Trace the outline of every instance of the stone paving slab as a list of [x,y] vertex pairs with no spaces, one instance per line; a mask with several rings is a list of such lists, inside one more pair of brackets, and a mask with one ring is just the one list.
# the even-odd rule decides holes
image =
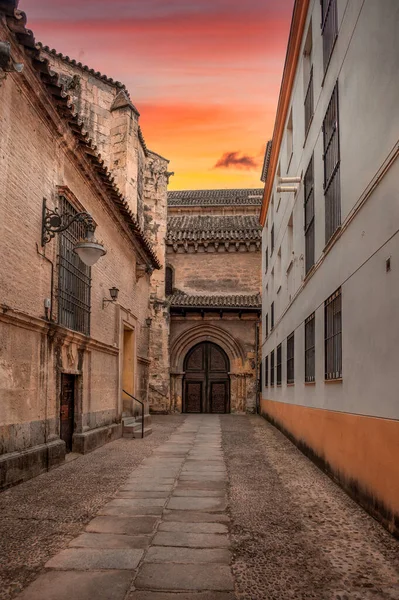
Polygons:
[[228,534],[228,529],[226,524],[220,523],[203,523],[193,522],[195,523],[187,522],[163,522],[158,526],[158,531],[176,532],[199,533],[218,533]]
[[145,557],[145,562],[159,562],[180,563],[184,564],[193,563],[193,564],[200,563],[230,564],[231,558],[231,553],[226,549],[216,548],[208,549],[172,547],[153,546],[148,551]]
[[205,497],[209,498],[214,497],[225,497],[225,490],[222,489],[218,490],[189,489],[181,489],[178,487],[172,492],[172,497],[191,497],[196,498]]
[[163,506],[149,507],[141,506],[137,507],[133,506],[106,506],[99,510],[98,514],[102,516],[119,517],[127,517],[150,516],[156,516],[161,517],[163,510]]
[[175,489],[190,489],[213,490],[226,490],[227,485],[225,481],[183,481],[183,482],[179,480]]
[[109,502],[106,506],[111,507],[116,507],[121,506],[133,508],[134,507],[144,507],[142,506],[155,507],[164,506],[166,500],[162,499],[139,499],[123,498],[119,498],[117,494],[114,499]]
[[133,517],[129,518],[105,516],[99,516],[92,520],[86,528],[87,532],[91,532],[121,534],[133,535],[138,534],[148,534],[152,533],[158,520],[157,517],[148,516],[146,517]]
[[158,532],[153,539],[152,545],[157,546],[172,546],[198,548],[225,548],[229,547],[229,539],[227,535],[223,534],[191,533],[189,532]]
[[90,599],[101,600],[123,600],[129,590],[135,573],[131,571],[118,571],[91,571],[87,572],[69,571],[49,571],[40,576],[25,590],[18,596],[18,600],[86,600]]
[[230,568],[225,565],[195,564],[187,564],[183,568],[178,564],[145,563],[135,581],[135,587],[139,589],[164,590],[203,590],[230,591],[234,590],[234,586]]
[[164,491],[168,492],[173,488],[172,484],[154,484],[150,482],[140,482],[136,484],[131,484],[122,486],[121,491],[153,491],[151,492],[158,491]]
[[69,547],[84,548],[133,548],[142,549],[147,548],[150,542],[151,538],[150,536],[139,536],[119,535],[95,533],[84,533],[79,536],[70,542]]
[[144,554],[144,550],[122,548],[114,549],[73,548],[69,548],[60,552],[46,563],[45,567],[50,569],[69,570],[102,570],[106,569],[121,570],[135,570]]
[[214,592],[216,591],[208,592],[176,592],[178,593],[170,592],[137,591],[130,593],[126,600],[236,600],[234,593],[224,592]]
[[225,511],[227,507],[227,503],[225,499],[218,498],[196,497],[172,497],[167,504],[167,508],[170,510],[196,510],[217,511],[221,512]]
[[164,510],[163,517],[163,521],[168,522],[168,521],[183,522],[198,522],[202,523],[206,522],[210,523],[215,522],[221,522],[219,523],[229,522],[229,518],[226,514],[220,513],[213,513],[194,511],[185,511],[171,510],[173,511]]
[[158,499],[165,499],[169,497],[171,491],[159,491],[155,492],[143,491],[120,491],[114,496],[117,498],[145,499],[149,499],[153,498]]

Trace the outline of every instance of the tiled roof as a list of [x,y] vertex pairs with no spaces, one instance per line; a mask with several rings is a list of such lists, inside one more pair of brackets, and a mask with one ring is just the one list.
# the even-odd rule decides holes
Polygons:
[[168,193],[168,206],[199,206],[222,205],[261,205],[263,196],[263,189],[215,189],[213,190],[194,190],[172,191]]
[[[50,47],[39,42],[37,45],[45,52],[54,56],[71,65],[76,66],[93,76],[109,84],[121,89],[126,89],[124,84],[109,77],[83,64],[75,59],[73,59],[55,50],[50,48]],[[14,3],[17,4],[17,2]]]
[[172,243],[180,241],[201,241],[212,240],[253,241],[261,240],[262,229],[259,223],[258,217],[249,215],[216,216],[202,215],[197,216],[182,216],[168,218],[167,243]]
[[69,97],[58,82],[58,75],[49,69],[49,60],[40,55],[40,47],[36,45],[35,39],[32,31],[26,28],[26,14],[17,9],[18,0],[0,0],[0,13],[6,16],[8,29],[13,32],[17,40],[26,50],[32,62],[32,66],[36,71],[48,93],[53,105],[62,119],[67,123],[85,157],[91,164],[93,173],[98,176],[105,192],[115,205],[133,233],[136,239],[154,267],[160,269],[161,265],[149,240],[130,208],[126,200],[117,187],[113,176],[106,166],[89,136],[85,131],[83,121],[79,118]]
[[181,307],[210,308],[216,308],[220,309],[227,308],[255,308],[260,309],[262,305],[261,294],[245,295],[190,295],[183,292],[176,292],[170,299],[170,305],[177,308]]
[[262,182],[266,182],[269,166],[272,147],[272,142],[271,140],[267,142],[265,153],[264,162],[262,170],[261,179]]

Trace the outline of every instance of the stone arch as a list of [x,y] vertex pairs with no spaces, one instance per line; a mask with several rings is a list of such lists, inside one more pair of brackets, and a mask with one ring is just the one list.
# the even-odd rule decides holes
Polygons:
[[212,342],[221,347],[226,353],[229,359],[231,372],[243,366],[245,361],[245,356],[244,351],[239,343],[228,331],[210,324],[200,323],[202,324],[193,327],[185,331],[176,339],[171,348],[171,370],[177,372],[183,372],[184,360],[189,350],[194,346],[204,341]]

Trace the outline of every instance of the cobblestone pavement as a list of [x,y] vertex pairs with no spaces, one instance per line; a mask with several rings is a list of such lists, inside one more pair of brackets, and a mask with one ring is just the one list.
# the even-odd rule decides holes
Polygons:
[[227,415],[221,418],[224,454],[227,464],[229,480],[229,505],[233,559],[232,568],[235,579],[237,600],[399,600],[399,543],[302,454],[277,430],[260,417],[246,417]]
[[0,555],[6,584],[0,587],[0,598],[8,599],[17,595],[17,600],[359,600],[399,600],[399,544],[303,455],[279,432],[260,417],[192,415],[185,417],[159,417],[155,419],[155,434],[143,442],[121,440],[0,495],[0,507],[7,516],[1,520]]
[[120,439],[84,456],[78,455],[77,459],[27,482],[0,493],[0,600],[9,600],[17,595],[19,591],[35,578],[46,562],[81,532],[84,527],[109,500],[136,466],[158,446],[166,441],[169,437],[185,420],[184,416],[162,416],[153,418],[153,434],[143,440]]

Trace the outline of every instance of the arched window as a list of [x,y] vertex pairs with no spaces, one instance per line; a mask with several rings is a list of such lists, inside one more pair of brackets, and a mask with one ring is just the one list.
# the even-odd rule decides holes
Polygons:
[[165,280],[165,292],[166,296],[168,296],[172,295],[173,291],[173,269],[169,266],[166,267]]

